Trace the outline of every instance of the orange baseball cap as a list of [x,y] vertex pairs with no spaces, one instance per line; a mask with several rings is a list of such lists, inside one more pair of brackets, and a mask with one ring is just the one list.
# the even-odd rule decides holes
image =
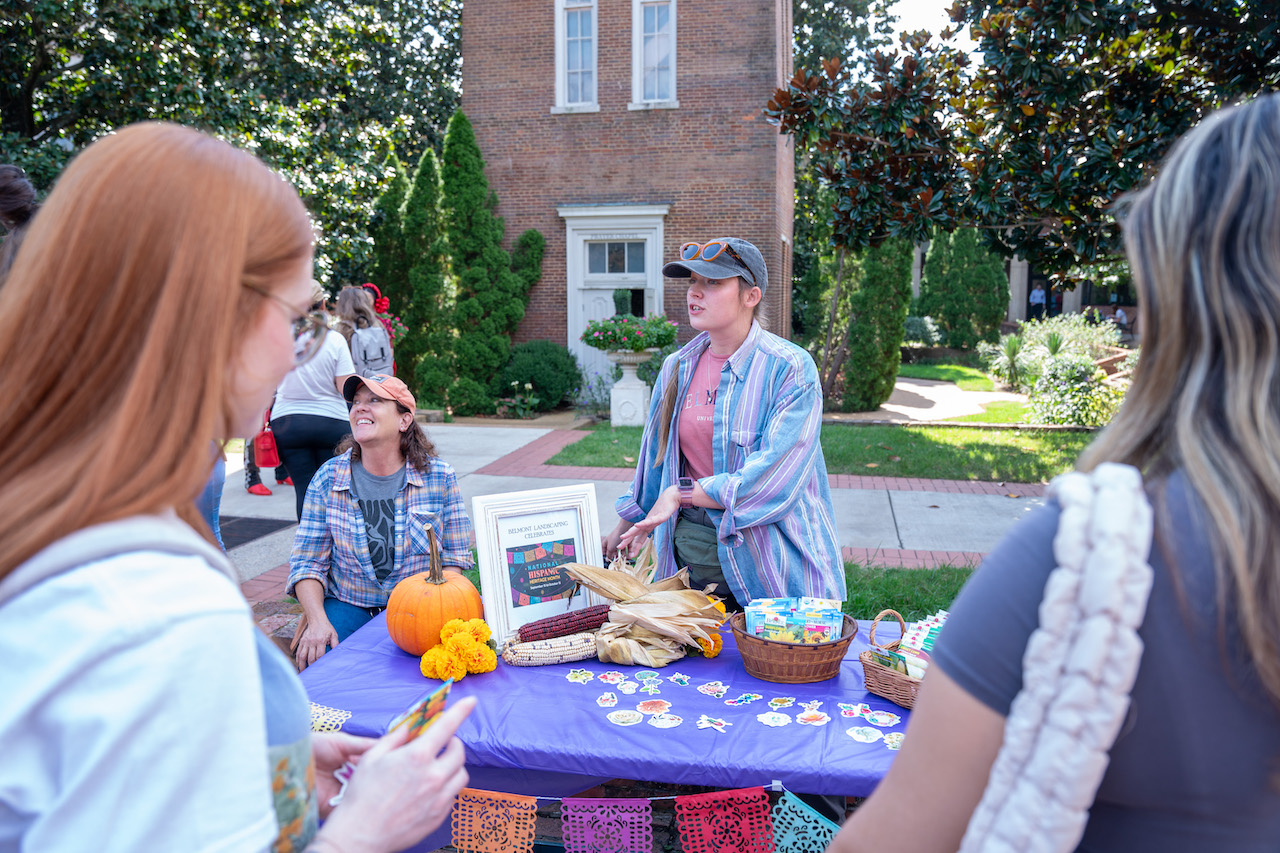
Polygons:
[[348,403],[353,401],[355,393],[362,384],[369,388],[374,394],[385,399],[392,399],[399,403],[412,413],[416,411],[416,400],[404,382],[393,376],[385,374],[376,374],[370,377],[363,377],[359,375],[352,375],[345,382],[343,388],[344,397]]

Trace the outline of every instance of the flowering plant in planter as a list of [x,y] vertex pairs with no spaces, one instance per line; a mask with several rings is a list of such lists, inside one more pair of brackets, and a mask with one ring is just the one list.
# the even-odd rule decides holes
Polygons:
[[629,314],[618,314],[605,319],[590,321],[581,337],[582,341],[591,347],[605,351],[641,351],[651,348],[661,348],[673,342],[676,337],[677,325],[663,315],[651,315],[642,319]]

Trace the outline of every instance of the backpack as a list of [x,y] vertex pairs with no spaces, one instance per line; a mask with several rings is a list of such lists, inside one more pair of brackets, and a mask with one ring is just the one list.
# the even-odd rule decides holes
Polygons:
[[356,372],[366,378],[379,374],[391,374],[393,362],[390,338],[386,330],[379,322],[368,327],[354,329],[351,340],[351,352]]

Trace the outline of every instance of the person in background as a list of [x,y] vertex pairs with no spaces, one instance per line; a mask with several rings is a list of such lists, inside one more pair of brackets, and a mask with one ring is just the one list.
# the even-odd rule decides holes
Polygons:
[[414,419],[416,400],[401,380],[384,374],[368,378],[353,376],[346,380],[343,396],[351,403],[350,418],[351,434],[339,448],[339,455],[321,467],[311,485],[294,543],[286,592],[300,601],[305,612],[295,635],[295,663],[304,669],[383,610],[395,585],[405,578],[430,569],[428,526],[438,535],[442,568],[459,572],[472,566],[471,544],[473,529],[452,467],[437,456],[434,446]]
[[[297,192],[257,158],[209,135],[175,125],[148,122],[101,136],[71,161],[31,225],[0,294],[0,393],[10,402],[0,420],[0,691],[0,850],[119,852],[145,850],[400,850],[415,844],[447,818],[467,778],[463,746],[453,735],[475,702],[459,701],[412,743],[404,730],[375,741],[340,733],[311,733],[309,701],[291,663],[255,624],[235,571],[195,509],[195,498],[210,476],[212,443],[254,434],[281,378],[313,349],[295,350],[295,324],[308,325],[313,230]],[[357,765],[339,807],[328,805],[339,788],[333,772],[350,760]],[[32,327],[56,328],[58,335],[31,335]]]
[[377,374],[393,375],[393,359],[390,335],[374,310],[372,297],[368,289],[356,287],[345,287],[339,293],[337,301],[337,320],[335,327],[347,341],[356,374],[367,377]]
[[[243,458],[246,491],[250,494],[261,496],[272,496],[272,491],[262,481],[259,467],[256,463],[252,441],[247,439],[244,443]],[[287,485],[292,486],[293,482],[283,464],[275,467],[274,473],[277,485]]]
[[1043,284],[1038,281],[1034,284],[1032,291],[1029,295],[1029,302],[1031,310],[1031,320],[1042,320],[1045,318],[1046,300],[1046,293]]
[[[1270,94],[1211,115],[1177,141],[1149,185],[1119,202],[1124,239],[1144,331],[1143,351],[1121,410],[1076,463],[1086,473],[1110,461],[1139,469],[1154,513],[1154,535],[1148,559],[1153,574],[1128,712],[1109,754],[1077,849],[1106,853],[1274,852],[1280,840],[1280,504],[1280,203],[1280,95]],[[901,752],[874,794],[862,804],[828,850],[956,851],[987,784],[1016,697],[1024,686],[1024,654],[1035,665],[1029,638],[1052,609],[1046,594],[1062,587],[1050,579],[1062,508],[1056,499],[1030,513],[988,556],[955,601],[918,694]],[[1083,728],[1091,700],[1051,706],[1051,718]],[[1110,674],[1083,664],[1067,671],[1104,685]],[[1060,778],[1061,769],[1027,766],[1020,778]],[[1027,677],[1056,678],[1058,673],[1031,669]],[[1061,727],[1041,738],[1064,738]]]
[[716,584],[715,592],[733,611],[757,597],[810,596],[843,600],[846,590],[824,458],[818,439],[822,415],[822,394],[813,360],[805,350],[764,330],[757,318],[768,278],[764,259],[754,244],[738,238],[684,244],[680,259],[663,267],[665,277],[688,279],[687,306],[690,326],[700,333],[664,361],[657,383],[631,488],[615,504],[621,521],[603,540],[606,560],[622,547],[635,553],[649,534],[655,535],[659,579],[687,565],[694,588]]
[[[306,492],[317,469],[334,456],[336,447],[348,433],[347,406],[341,395],[342,384],[354,371],[350,354],[342,338],[329,332],[326,319],[317,321],[308,333],[316,338],[299,339],[297,347],[319,346],[314,358],[290,372],[280,384],[271,407],[271,423],[281,461],[294,484],[297,516],[301,520]],[[313,282],[310,307],[317,318],[324,318],[323,309],[326,297],[318,282]]]
[[6,164],[0,166],[0,223],[5,229],[4,239],[0,246],[0,283],[4,280],[31,220],[39,208],[36,191],[23,170],[17,166]]

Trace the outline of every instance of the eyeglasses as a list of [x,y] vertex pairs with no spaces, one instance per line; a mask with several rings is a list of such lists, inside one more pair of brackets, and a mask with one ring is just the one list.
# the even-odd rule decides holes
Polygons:
[[682,260],[689,261],[699,259],[711,262],[722,254],[726,253],[745,269],[747,280],[754,285],[754,278],[747,264],[741,257],[730,245],[727,238],[721,238],[701,244],[694,242],[687,242],[680,247],[680,256]]
[[293,326],[295,367],[303,365],[312,359],[320,350],[325,336],[329,330],[326,316],[321,312],[314,312],[299,314],[296,308],[274,294],[254,285],[242,283],[244,287],[271,300],[285,311]]

